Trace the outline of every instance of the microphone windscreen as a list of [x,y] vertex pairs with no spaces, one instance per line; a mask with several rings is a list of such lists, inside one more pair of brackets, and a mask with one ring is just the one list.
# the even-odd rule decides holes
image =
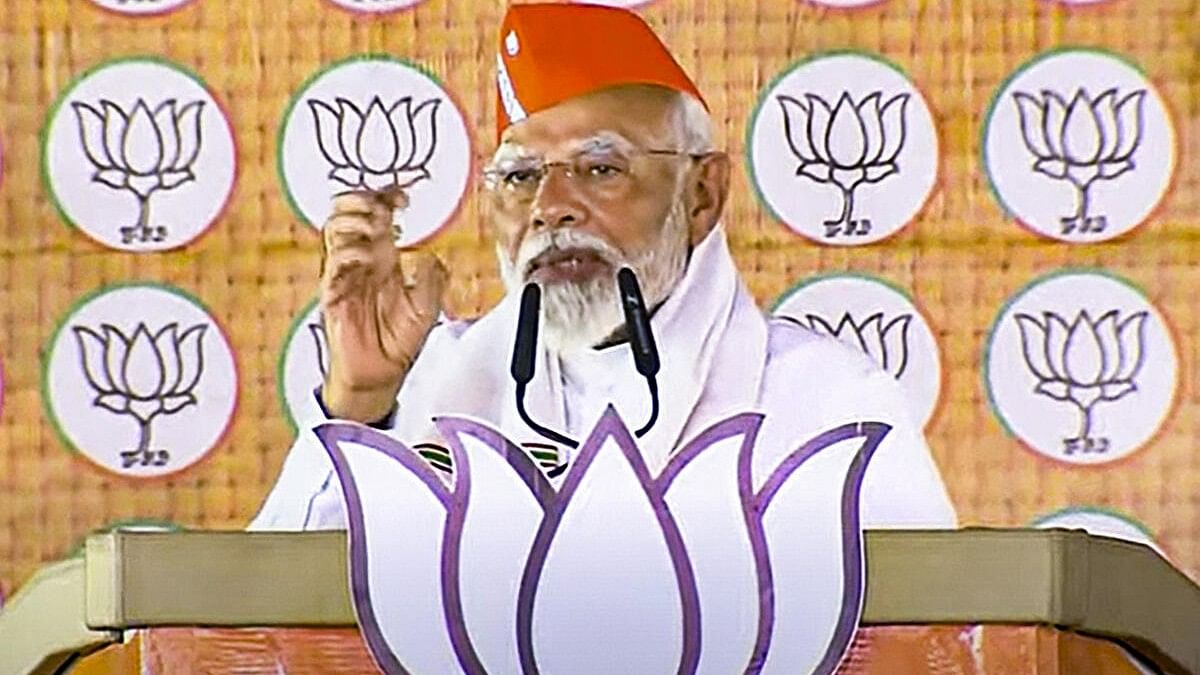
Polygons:
[[535,369],[535,350],[537,342],[540,302],[540,287],[534,283],[530,283],[525,286],[522,294],[510,374],[519,383],[526,384],[532,380]]
[[651,330],[650,319],[635,275],[631,269],[624,267],[617,272],[617,279],[620,299],[626,318],[626,326],[634,356],[635,366],[639,373],[648,378],[657,374],[660,364],[657,350]]

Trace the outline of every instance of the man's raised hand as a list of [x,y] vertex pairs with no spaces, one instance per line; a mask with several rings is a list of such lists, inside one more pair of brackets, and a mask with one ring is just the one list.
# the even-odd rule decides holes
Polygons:
[[321,281],[321,304],[330,352],[330,368],[323,385],[323,399],[332,417],[368,422],[384,417],[391,409],[403,381],[441,311],[441,298],[448,274],[436,256],[426,253],[402,253],[396,249],[393,210],[407,206],[407,197],[399,187],[376,192],[357,191],[340,194],[334,198],[333,213],[323,227],[324,254]]

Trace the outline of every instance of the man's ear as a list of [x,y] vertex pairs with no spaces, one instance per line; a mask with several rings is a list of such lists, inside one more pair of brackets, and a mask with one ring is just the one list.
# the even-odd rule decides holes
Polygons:
[[728,155],[723,152],[712,152],[697,160],[689,172],[684,192],[688,223],[690,244],[695,247],[709,234],[719,221],[728,197],[730,178],[730,161]]

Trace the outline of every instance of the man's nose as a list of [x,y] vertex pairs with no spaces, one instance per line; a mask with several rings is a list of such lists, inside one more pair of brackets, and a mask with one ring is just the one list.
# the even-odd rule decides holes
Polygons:
[[569,227],[581,226],[587,220],[587,209],[580,199],[572,177],[565,171],[550,170],[544,178],[539,188],[530,212],[531,224],[534,229]]

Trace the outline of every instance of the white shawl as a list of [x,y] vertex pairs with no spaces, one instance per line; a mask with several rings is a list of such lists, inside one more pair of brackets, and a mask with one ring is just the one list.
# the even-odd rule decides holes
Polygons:
[[[661,466],[671,451],[724,414],[741,412],[755,408],[767,349],[767,323],[741,281],[728,249],[723,228],[718,227],[694,249],[683,278],[650,320],[662,363],[657,380],[661,407],[658,421],[640,441],[652,470]],[[520,295],[513,293],[472,325],[447,324],[434,329],[400,390],[393,436],[410,444],[438,440],[431,421],[436,415],[472,416],[499,428],[511,441],[545,441],[522,422],[515,409],[515,385],[509,373]],[[571,354],[554,354],[539,345],[535,376],[527,387],[525,406],[533,420],[581,440],[606,404],[613,404],[631,429],[642,426],[650,410],[646,381],[635,369],[627,343],[603,349]],[[314,526],[314,511],[339,510],[341,506],[313,498],[321,492],[336,492],[330,460],[310,429],[327,421],[314,401],[297,421],[302,431],[252,528],[300,528]],[[587,373],[592,381],[578,382],[581,373]]]

